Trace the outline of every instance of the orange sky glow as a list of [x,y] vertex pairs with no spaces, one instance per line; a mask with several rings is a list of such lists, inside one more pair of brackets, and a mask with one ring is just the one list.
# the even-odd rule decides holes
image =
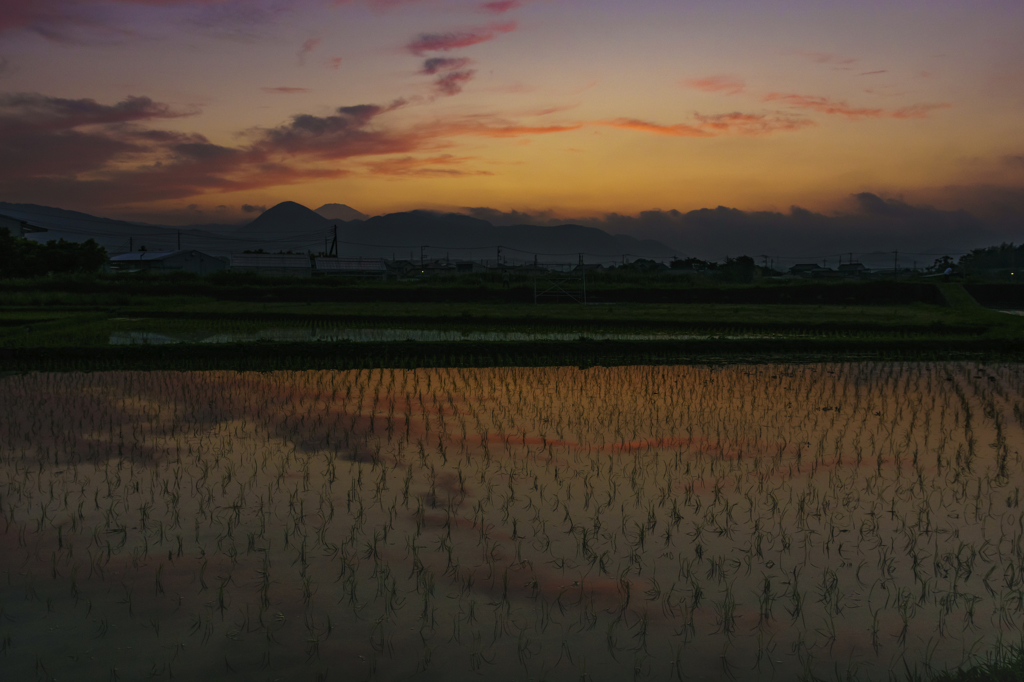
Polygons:
[[415,208],[485,207],[569,217],[720,206],[785,212],[794,205],[825,212],[842,210],[853,194],[865,192],[948,209],[991,210],[994,194],[1024,208],[1024,41],[1024,6],[1018,2],[930,0],[837,2],[725,0],[715,3],[642,0],[628,4],[606,0],[300,0],[9,0],[0,20],[0,199],[171,222],[237,222],[246,218],[241,206],[269,206],[288,199],[311,207],[342,202],[370,215]]

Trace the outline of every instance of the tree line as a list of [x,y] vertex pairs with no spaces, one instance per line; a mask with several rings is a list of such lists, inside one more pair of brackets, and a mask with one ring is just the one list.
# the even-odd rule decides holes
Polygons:
[[49,241],[42,243],[21,237],[14,237],[7,228],[0,228],[0,278],[27,278],[44,276],[51,273],[86,273],[99,271],[108,261],[107,251],[92,239],[82,243],[69,242],[62,239]]

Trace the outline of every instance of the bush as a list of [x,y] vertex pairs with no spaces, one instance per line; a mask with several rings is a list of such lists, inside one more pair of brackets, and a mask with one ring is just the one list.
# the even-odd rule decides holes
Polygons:
[[108,257],[106,250],[91,239],[83,243],[68,242],[62,239],[58,241],[49,241],[44,244],[12,235],[8,229],[0,227],[0,278],[23,278],[43,276],[52,273],[79,273],[96,272],[106,264]]

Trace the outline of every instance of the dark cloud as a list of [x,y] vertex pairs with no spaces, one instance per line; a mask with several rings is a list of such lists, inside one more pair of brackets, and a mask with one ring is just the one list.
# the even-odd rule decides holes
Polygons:
[[462,31],[439,33],[425,33],[421,34],[407,45],[405,49],[414,54],[420,56],[428,52],[442,52],[471,46],[492,40],[502,34],[514,31],[517,27],[515,21]]
[[249,214],[254,213],[264,213],[268,208],[264,205],[259,205],[243,204],[240,209],[245,213]]
[[455,71],[439,76],[434,83],[435,90],[440,94],[444,96],[452,96],[461,92],[465,84],[472,80],[475,74],[475,70],[466,70],[464,71]]
[[1024,169],[1024,154],[1019,155],[1008,155],[1003,158],[1006,164],[1014,168],[1020,169]]
[[149,98],[129,96],[115,105],[102,105],[91,99],[68,99],[51,97],[35,93],[11,93],[0,95],[0,133],[7,134],[18,131],[43,130],[68,130],[82,126],[164,119],[193,115],[195,111],[183,112],[173,111],[169,105],[155,102]]
[[62,204],[88,208],[192,197],[210,192],[246,190],[344,176],[351,171],[335,168],[301,168],[302,161],[343,159],[354,156],[413,152],[437,132],[396,134],[375,129],[373,122],[380,116],[405,104],[399,100],[388,106],[361,105],[338,108],[333,115],[323,117],[301,114],[278,128],[248,131],[248,143],[235,148],[213,143],[201,135],[151,129],[140,125],[152,120],[186,115],[145,97],[133,97],[109,106],[90,99],[70,100],[25,93],[0,95],[0,194],[37,203],[53,203],[58,196]]
[[420,73],[426,75],[434,75],[440,73],[461,70],[470,64],[471,60],[467,58],[450,58],[436,57],[427,59],[424,62]]
[[312,157],[335,159],[361,155],[406,152],[416,145],[412,136],[371,129],[369,125],[373,120],[383,114],[404,106],[405,101],[399,100],[386,107],[375,105],[358,105],[338,108],[335,114],[323,117],[306,114],[295,115],[290,123],[261,132],[261,139],[253,147],[267,153],[281,152],[291,154],[306,154]]
[[462,211],[476,218],[486,220],[495,226],[508,226],[524,224],[539,225],[551,225],[563,222],[556,219],[552,211],[544,211],[528,213],[515,210],[506,211],[485,207],[465,207]]
[[[550,212],[533,213],[482,208],[463,209],[469,214],[497,225],[552,225],[569,223],[598,228],[613,234],[626,234],[641,239],[654,239],[690,256],[720,260],[727,256],[768,254],[776,258],[818,257],[899,251],[924,263],[931,253],[957,253],[998,242],[1012,235],[1010,221],[985,219],[963,210],[942,210],[927,206],[915,206],[897,199],[887,199],[869,193],[851,195],[850,206],[845,212],[828,215],[793,206],[788,213],[766,211],[752,212],[724,207],[683,212],[675,210],[652,210],[633,215],[612,213],[596,218],[554,218]],[[1017,190],[1016,221],[1024,217],[1024,187]]]

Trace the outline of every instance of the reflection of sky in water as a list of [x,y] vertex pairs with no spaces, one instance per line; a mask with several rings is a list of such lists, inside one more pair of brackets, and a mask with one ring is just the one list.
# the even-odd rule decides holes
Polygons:
[[115,664],[122,680],[173,673],[180,679],[311,679],[329,668],[353,679],[479,680],[566,679],[596,679],[674,679],[693,670],[709,679],[786,680],[808,676],[887,680],[892,669],[954,666],[1024,632],[1022,541],[1024,367],[957,364],[861,363],[788,366],[356,370],[343,372],[30,374],[0,378],[0,569],[1,634],[10,633],[12,645],[0,661],[11,679],[32,679],[40,660],[57,679],[108,679]]
[[704,335],[661,333],[522,332],[504,331],[474,331],[411,329],[347,329],[333,330],[281,328],[261,330],[254,333],[176,334],[172,335],[138,331],[113,333],[110,337],[110,345],[159,345],[179,343],[237,343],[266,341],[293,342],[321,341],[325,342],[344,341],[363,343],[398,341],[450,342],[467,341],[471,342],[530,341],[574,341],[583,337],[593,340],[628,340],[632,341],[706,339],[712,337]]

